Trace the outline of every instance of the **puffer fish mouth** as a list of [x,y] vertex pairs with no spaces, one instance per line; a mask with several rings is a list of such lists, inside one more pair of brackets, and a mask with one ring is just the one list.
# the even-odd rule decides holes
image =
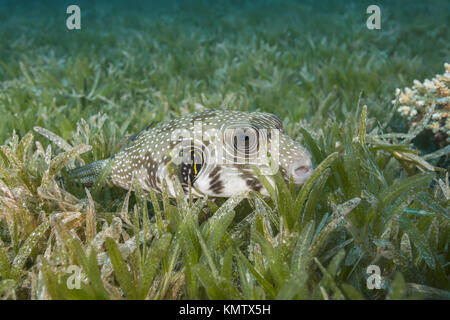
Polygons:
[[311,157],[308,152],[308,156],[300,158],[296,160],[291,163],[288,170],[289,174],[293,179],[294,184],[298,186],[304,184],[313,173],[314,169],[312,164]]

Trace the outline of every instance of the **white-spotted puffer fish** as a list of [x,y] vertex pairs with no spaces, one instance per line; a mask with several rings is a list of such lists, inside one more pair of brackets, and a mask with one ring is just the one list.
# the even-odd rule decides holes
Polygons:
[[170,196],[175,197],[173,175],[178,178],[185,192],[190,189],[194,196],[230,197],[252,190],[269,195],[253,170],[253,166],[257,166],[261,173],[274,185],[273,175],[279,170],[286,181],[292,178],[295,185],[302,185],[313,172],[310,153],[301,145],[293,140],[285,133],[281,120],[271,113],[209,110],[186,115],[180,118],[161,123],[153,127],[150,126],[130,138],[128,145],[115,155],[108,159],[95,162],[73,170],[69,173],[74,180],[83,184],[92,184],[107,165],[109,170],[108,183],[127,189],[132,188],[132,180],[136,179],[144,191],[154,190],[161,192],[165,180]]

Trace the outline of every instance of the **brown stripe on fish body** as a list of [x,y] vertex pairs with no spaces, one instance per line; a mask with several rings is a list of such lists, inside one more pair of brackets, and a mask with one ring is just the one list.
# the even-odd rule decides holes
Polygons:
[[280,166],[279,165],[279,169],[282,176],[286,183],[289,184],[290,180],[289,182],[289,177],[286,170]]
[[222,193],[224,188],[223,183],[220,179],[218,179],[212,184],[210,184],[210,188],[209,188],[213,193],[218,195]]
[[210,180],[209,183],[209,189],[216,194],[219,194],[223,192],[224,187],[223,183],[220,179],[220,176],[221,166],[218,165],[213,169],[209,175]]
[[262,185],[258,178],[255,175],[251,169],[241,167],[241,168],[238,169],[241,177],[244,179],[248,187],[255,191],[259,192],[262,188]]
[[210,172],[209,177],[209,178],[213,179],[216,175],[220,173],[221,167],[222,166],[218,165]]
[[248,187],[257,192],[258,192],[262,189],[262,185],[258,179],[249,179],[245,181]]

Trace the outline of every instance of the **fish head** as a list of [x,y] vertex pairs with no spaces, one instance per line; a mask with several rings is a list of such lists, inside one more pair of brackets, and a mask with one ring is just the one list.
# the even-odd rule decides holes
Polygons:
[[185,122],[179,122],[180,127],[173,130],[171,136],[171,143],[176,142],[171,150],[170,162],[166,174],[176,174],[186,192],[190,184],[193,193],[198,196],[205,195],[216,197],[228,197],[252,190],[268,195],[267,191],[258,177],[257,170],[274,186],[274,175],[280,172],[286,182],[292,179],[293,183],[298,186],[303,184],[313,172],[311,156],[307,149],[286,134],[281,120],[273,114],[262,112],[216,111],[211,110],[191,115]]

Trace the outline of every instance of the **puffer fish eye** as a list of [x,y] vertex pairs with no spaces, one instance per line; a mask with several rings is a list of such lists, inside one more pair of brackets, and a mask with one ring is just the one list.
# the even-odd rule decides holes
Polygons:
[[258,141],[259,135],[257,129],[251,128],[241,128],[235,129],[232,139],[233,145],[235,151],[248,154],[256,152],[258,147]]
[[204,161],[203,152],[197,148],[191,147],[180,151],[183,160],[181,166],[181,179],[183,183],[187,183],[190,181],[191,184],[194,183],[202,168]]

